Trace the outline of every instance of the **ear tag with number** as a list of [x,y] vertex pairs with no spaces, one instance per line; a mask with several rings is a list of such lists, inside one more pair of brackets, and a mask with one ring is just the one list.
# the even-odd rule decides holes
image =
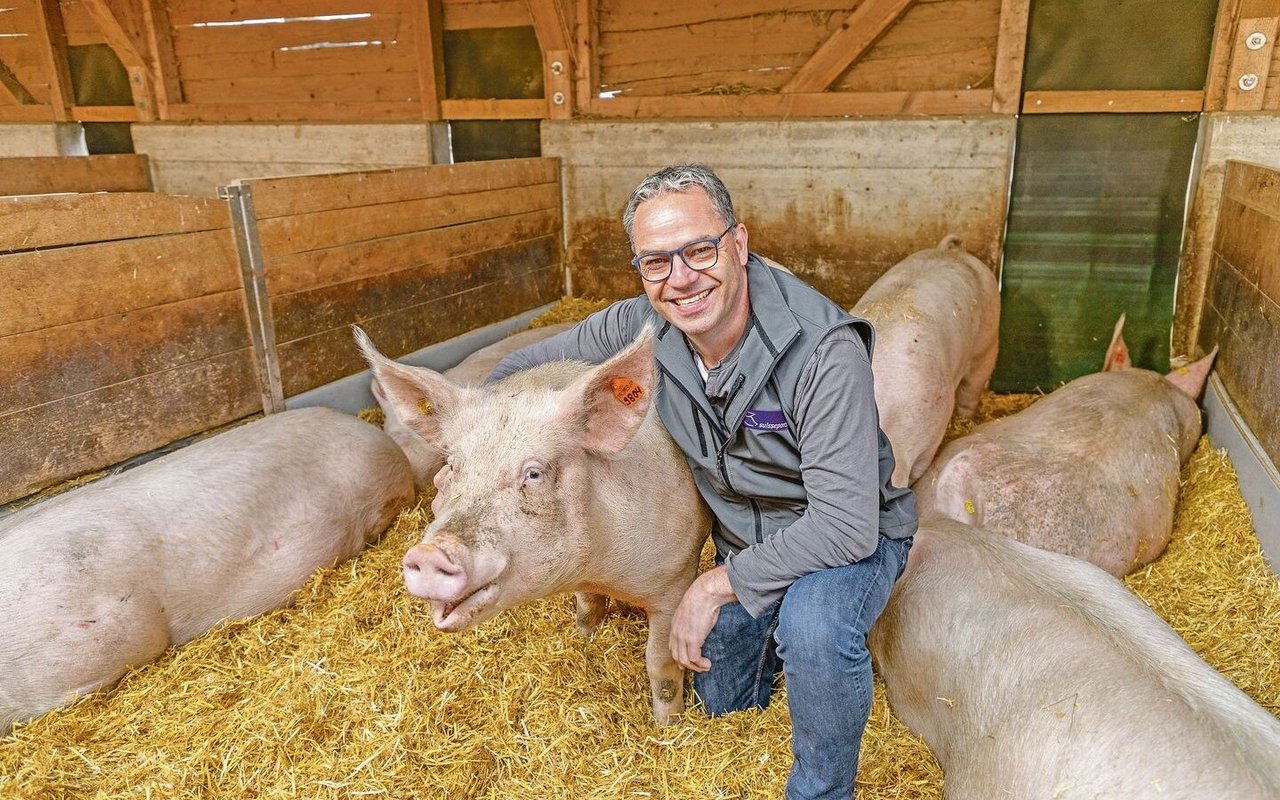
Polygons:
[[628,407],[633,406],[643,398],[644,394],[643,388],[631,378],[623,377],[612,377],[610,383],[612,392],[619,402]]

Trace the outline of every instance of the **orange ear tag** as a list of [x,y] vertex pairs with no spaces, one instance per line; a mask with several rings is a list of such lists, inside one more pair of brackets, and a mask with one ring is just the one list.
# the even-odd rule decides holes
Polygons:
[[419,413],[424,416],[431,415],[433,412],[433,406],[427,398],[423,397],[418,399],[417,406]]
[[611,382],[611,390],[615,397],[625,406],[630,407],[637,403],[644,395],[644,389],[632,379],[625,377],[612,377]]

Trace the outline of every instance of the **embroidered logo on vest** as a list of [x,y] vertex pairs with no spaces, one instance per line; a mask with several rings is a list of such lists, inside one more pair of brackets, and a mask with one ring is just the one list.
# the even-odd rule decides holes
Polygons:
[[772,431],[787,430],[787,425],[784,413],[780,410],[750,409],[745,415],[743,422],[744,426],[755,430]]

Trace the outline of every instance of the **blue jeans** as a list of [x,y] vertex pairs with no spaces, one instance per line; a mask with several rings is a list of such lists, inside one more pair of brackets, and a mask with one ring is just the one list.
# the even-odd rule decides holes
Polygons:
[[866,642],[868,631],[887,603],[891,588],[904,569],[912,539],[892,540],[881,536],[875,554],[856,563],[813,573],[794,582],[781,600],[753,619],[738,602],[722,605],[717,622],[703,646],[702,654],[713,663],[710,671],[694,674],[694,688],[708,714],[715,716],[742,709],[767,707],[779,668],[786,678],[788,706],[792,723],[793,764],[786,787],[787,800],[848,799],[854,794],[860,742],[871,709],[873,690],[871,661]]

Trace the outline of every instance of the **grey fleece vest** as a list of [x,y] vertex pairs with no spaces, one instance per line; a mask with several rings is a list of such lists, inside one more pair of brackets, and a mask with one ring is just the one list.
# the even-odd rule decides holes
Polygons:
[[[800,470],[800,452],[794,416],[796,387],[805,366],[826,334],[841,326],[852,326],[872,353],[875,335],[869,322],[850,316],[823,295],[792,275],[765,266],[753,253],[747,265],[751,314],[732,377],[728,378],[729,394],[723,421],[706,396],[704,385],[683,335],[646,303],[635,332],[648,321],[656,329],[655,356],[663,377],[656,401],[661,420],[688,458],[698,489],[717,519],[712,533],[720,556],[730,555],[797,521],[808,505]],[[908,489],[893,487],[890,482],[895,460],[883,431],[879,431],[880,534],[890,538],[904,538],[916,532],[914,497]]]

